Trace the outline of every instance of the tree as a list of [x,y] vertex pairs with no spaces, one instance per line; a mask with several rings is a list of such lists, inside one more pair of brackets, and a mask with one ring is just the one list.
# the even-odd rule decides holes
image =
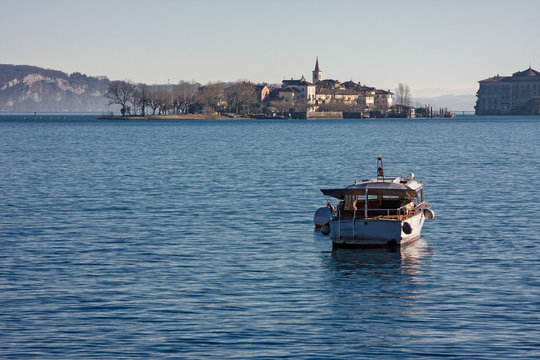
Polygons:
[[293,102],[293,107],[296,112],[308,111],[311,106],[311,104],[306,100],[297,100]]
[[249,113],[257,104],[257,98],[255,89],[254,85],[248,82],[243,81],[241,82],[237,82],[225,89],[224,90],[225,99],[229,108],[229,111],[237,113]]
[[140,92],[137,86],[136,85],[131,94],[131,96],[130,100],[131,106],[128,108],[132,109],[132,113],[133,115],[137,115],[137,110],[139,109],[140,105],[139,106],[140,100]]
[[114,81],[110,82],[104,95],[104,96],[109,99],[108,105],[117,104],[121,106],[121,112],[123,117],[126,114],[130,115],[130,108],[127,104],[133,100],[133,94],[135,90],[135,85],[129,82],[125,81]]
[[157,89],[155,88],[149,88],[149,92],[148,105],[146,105],[152,109],[152,115],[155,115],[156,111],[159,107],[159,101],[158,96],[156,96]]
[[318,109],[320,111],[358,111],[362,110],[365,106],[358,105],[357,103],[345,103],[338,101],[331,101],[320,105]]
[[165,114],[172,106],[172,98],[171,94],[166,88],[160,87],[156,89],[156,90],[153,94],[157,105],[159,108],[159,115]]
[[213,83],[209,82],[208,84],[199,88],[196,97],[196,102],[201,109],[208,108],[211,112],[215,112],[218,105],[222,102],[223,98],[223,84],[220,82]]
[[145,108],[149,106],[150,99],[151,95],[151,88],[147,85],[143,83],[141,83],[137,85],[137,108],[140,108],[142,117],[143,116],[145,116]]
[[279,113],[284,113],[289,112],[291,111],[293,107],[293,103],[288,101],[280,100],[274,100],[269,103],[270,107],[275,109]]
[[410,106],[411,101],[410,90],[409,86],[407,84],[399,83],[397,88],[395,90],[396,100],[397,104],[402,105]]
[[195,97],[197,90],[197,86],[194,82],[190,83],[186,82],[181,82],[173,88],[172,98],[173,102],[173,106],[176,113],[188,113],[189,109],[194,103]]
[[151,90],[148,105],[152,110],[152,115],[156,115],[156,110],[158,110],[158,115],[165,114],[172,106],[172,97],[170,93],[166,88],[162,87],[152,87]]

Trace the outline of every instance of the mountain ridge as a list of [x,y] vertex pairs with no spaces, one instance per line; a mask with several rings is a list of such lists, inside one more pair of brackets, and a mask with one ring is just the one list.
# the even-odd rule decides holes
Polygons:
[[472,94],[458,95],[449,94],[445,95],[441,95],[432,97],[412,97],[412,104],[416,106],[417,103],[423,105],[428,105],[434,108],[432,109],[446,108],[450,111],[474,111],[474,107],[476,102],[476,95]]
[[25,65],[0,64],[0,111],[7,112],[29,111],[50,112],[100,112],[110,110],[106,100],[103,95],[110,81],[107,77],[88,76],[79,72],[68,74],[59,70],[47,69],[35,66]]

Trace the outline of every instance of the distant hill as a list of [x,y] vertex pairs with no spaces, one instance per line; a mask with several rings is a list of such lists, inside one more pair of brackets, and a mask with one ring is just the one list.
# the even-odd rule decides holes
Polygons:
[[417,97],[412,99],[412,104],[416,106],[418,103],[422,105],[430,105],[435,110],[441,108],[446,108],[450,111],[473,111],[476,101],[476,95],[472,94],[470,95],[443,95],[435,97]]
[[103,95],[110,81],[105,77],[94,77],[76,72],[69,75],[60,71],[25,65],[10,65],[0,64],[0,111],[19,112],[101,112],[110,110]]

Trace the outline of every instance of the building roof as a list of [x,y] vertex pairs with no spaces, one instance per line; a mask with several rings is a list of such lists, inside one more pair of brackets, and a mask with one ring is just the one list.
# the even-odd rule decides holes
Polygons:
[[265,100],[276,100],[280,99],[279,90],[281,90],[281,88],[278,88],[270,90],[269,94],[265,98]]
[[266,89],[266,85],[257,85],[254,87],[256,91],[262,91],[265,87]]
[[540,77],[540,72],[535,70],[530,67],[527,69],[522,71],[516,72],[511,76],[501,76],[497,74],[498,75],[488,78],[489,79],[480,80],[479,83],[493,83],[500,82],[513,81],[518,80],[518,78]]
[[361,91],[375,91],[376,89],[377,88],[365,86],[360,86],[358,89]]
[[314,71],[316,72],[320,72],[320,70],[318,61],[318,57],[317,55],[316,63]]
[[388,94],[393,95],[393,94],[390,90],[386,91],[386,90],[377,89],[376,92],[378,94]]
[[305,79],[303,75],[302,78],[299,80],[292,80],[294,79],[288,80],[283,80],[282,82],[285,87],[288,86],[311,86],[315,85],[311,83],[306,80]]
[[481,80],[478,82],[483,83],[498,82],[509,77],[499,76],[501,75],[498,75],[491,77],[487,79]]
[[277,89],[278,94],[279,93],[284,92],[295,93],[299,92],[299,91],[293,88],[287,87],[282,87],[284,88]]
[[540,76],[540,72],[537,71],[533,69],[529,66],[529,68],[523,71],[519,72],[513,73],[512,77],[529,77]]
[[360,83],[356,83],[351,80],[352,81],[348,81],[341,84],[341,86],[345,88],[345,89],[358,90],[361,86],[361,84]]
[[321,88],[330,89],[338,88],[340,86],[340,82],[336,80],[332,79],[326,79],[324,80],[318,81],[316,84],[317,88]]

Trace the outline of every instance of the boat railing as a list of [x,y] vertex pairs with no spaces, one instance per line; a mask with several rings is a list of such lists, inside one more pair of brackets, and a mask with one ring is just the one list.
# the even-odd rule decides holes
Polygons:
[[431,208],[431,205],[424,202],[417,204],[412,208],[407,204],[398,208],[376,209],[366,209],[344,210],[341,209],[337,211],[338,229],[338,237],[341,238],[342,229],[342,220],[352,220],[352,234],[354,239],[356,237],[356,226],[355,224],[356,220],[365,219],[370,219],[403,220],[415,215],[427,208]]
[[401,219],[409,217],[415,214],[424,209],[425,203],[417,205],[411,209],[409,206],[405,205],[398,208],[374,208],[350,210],[338,210],[338,218],[345,220],[352,220],[354,221],[358,219],[373,218]]

